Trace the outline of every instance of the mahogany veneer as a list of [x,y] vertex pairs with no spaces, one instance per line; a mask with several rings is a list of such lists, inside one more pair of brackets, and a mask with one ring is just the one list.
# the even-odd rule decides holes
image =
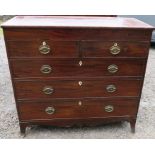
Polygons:
[[[131,59],[127,58],[121,59],[112,58],[106,59],[89,59],[83,58],[79,59],[63,59],[59,60],[51,59],[45,58],[47,59],[41,59],[36,59],[10,59],[10,64],[12,67],[12,73],[15,79],[16,78],[39,77],[80,77],[78,78],[87,77],[94,77],[115,76],[139,76],[139,77],[143,76],[144,71],[146,62],[145,59]],[[108,72],[108,67],[112,64],[114,64],[118,66],[118,70],[115,74],[111,73]],[[41,69],[43,65],[49,65],[51,68],[51,72],[48,74],[42,74]],[[80,68],[79,64],[79,61],[82,61],[82,65]]]
[[119,121],[129,121],[133,132],[135,131],[135,125],[144,78],[148,54],[153,27],[135,19],[130,18],[108,17],[57,16],[18,16],[3,24],[4,33],[8,57],[18,114],[21,132],[24,133],[27,126],[34,124],[43,125],[51,125],[67,127],[75,125],[79,126],[84,125],[90,126]]

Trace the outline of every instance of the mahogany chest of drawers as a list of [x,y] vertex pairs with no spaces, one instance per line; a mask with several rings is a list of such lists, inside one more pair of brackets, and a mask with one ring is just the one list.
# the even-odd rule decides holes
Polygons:
[[89,126],[118,121],[129,121],[133,133],[135,130],[135,124],[140,100],[148,54],[153,27],[135,19],[114,17],[86,17],[44,16],[18,16],[1,25],[3,26],[6,46],[9,63],[19,119],[20,128],[22,133],[25,133],[26,127],[34,124],[43,125],[49,125],[67,127],[75,125],[79,126],[84,125]]

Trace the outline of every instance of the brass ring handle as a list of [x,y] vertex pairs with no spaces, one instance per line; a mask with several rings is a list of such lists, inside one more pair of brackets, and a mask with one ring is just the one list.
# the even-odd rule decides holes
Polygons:
[[106,88],[107,92],[111,93],[116,91],[116,86],[114,85],[108,85]]
[[104,109],[106,112],[110,112],[109,113],[114,111],[114,107],[112,105],[108,105],[104,107]]
[[45,110],[46,113],[50,115],[55,113],[55,108],[53,107],[47,107]]
[[116,73],[118,70],[118,66],[114,64],[110,65],[107,67],[108,72],[111,73]]
[[43,89],[44,94],[49,95],[53,93],[54,91],[54,89],[53,88],[49,86],[45,86]]
[[48,44],[44,41],[43,43],[42,41],[42,44],[39,48],[40,53],[42,54],[46,54],[50,53],[50,49],[51,50],[49,45],[46,45]]
[[115,44],[110,48],[110,53],[114,55],[116,55],[120,53],[121,51],[121,50],[117,43],[113,43]]
[[47,65],[43,65],[40,69],[40,70],[43,74],[47,74],[51,73],[52,69],[51,66]]

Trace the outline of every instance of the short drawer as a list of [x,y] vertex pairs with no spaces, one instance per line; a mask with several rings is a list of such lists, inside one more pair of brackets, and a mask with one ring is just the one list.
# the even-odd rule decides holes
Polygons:
[[85,57],[147,57],[149,49],[150,43],[148,42],[123,42],[117,41],[113,42],[95,41],[82,41],[81,44],[81,50],[84,58]]
[[38,99],[59,98],[70,98],[91,97],[102,97],[123,96],[139,96],[142,84],[142,80],[141,79],[137,79],[121,78],[122,79],[117,78],[114,78],[110,79],[93,79],[85,80],[87,79],[69,80],[50,80],[52,79],[44,80],[37,80],[27,81],[21,80],[15,81],[15,86],[17,99]]
[[145,69],[146,59],[117,59],[113,58],[111,59],[63,59],[59,60],[51,59],[22,59],[18,60],[12,59],[10,61],[12,69],[13,77],[16,78],[40,77],[94,77],[115,76],[143,76],[144,74]]
[[121,98],[118,99],[85,99],[77,100],[79,99],[70,100],[72,99],[64,100],[57,100],[36,102],[30,101],[26,101],[18,102],[19,106],[20,118],[22,120],[35,120],[52,119],[57,118],[55,119],[62,118],[90,118],[94,117],[96,118],[109,117],[130,116],[135,116],[137,112],[138,108],[138,100],[133,98],[125,99]]
[[8,55],[10,58],[27,57],[42,57],[47,58],[52,57],[56,58],[55,57],[63,58],[61,57],[72,57],[70,58],[78,57],[79,55],[78,47],[78,43],[74,41],[57,41],[45,40],[42,39],[38,40],[29,40],[21,41],[23,40],[9,41],[7,42],[8,48]]

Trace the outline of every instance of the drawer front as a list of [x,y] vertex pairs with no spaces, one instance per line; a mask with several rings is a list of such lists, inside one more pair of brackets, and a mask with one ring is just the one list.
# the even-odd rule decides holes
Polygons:
[[60,60],[48,59],[34,59],[28,60],[24,59],[18,60],[13,60],[15,59],[10,60],[12,68],[13,77],[16,78],[38,77],[90,77],[88,76],[93,77],[114,76],[143,76],[144,74],[145,67],[146,61],[145,59],[116,59],[111,59],[64,59]]
[[9,41],[7,42],[8,48],[8,56],[12,58],[25,57],[43,57],[47,58],[52,57],[72,57],[70,58],[78,57],[79,55],[78,47],[78,43],[74,41],[60,41],[42,40],[36,40],[28,41],[30,40],[25,41],[19,40],[17,41]]
[[27,40],[33,40],[37,38],[44,39],[44,38],[54,40],[68,41],[69,40],[77,41],[82,40],[92,40],[111,41],[115,41],[113,40],[122,41],[147,41],[151,39],[152,31],[153,30],[145,30],[145,31],[142,29],[117,29],[113,28],[109,29],[99,28],[5,28],[4,32],[6,40]]
[[45,119],[64,118],[80,118],[99,117],[97,118],[104,117],[109,117],[130,116],[135,116],[137,112],[138,106],[138,101],[139,100],[130,98],[131,99],[98,99],[78,100],[54,100],[47,102],[27,102],[29,101],[23,102],[24,101],[17,103],[19,104],[20,118],[22,120],[37,120],[41,119],[41,120]]
[[142,80],[140,79],[130,79],[124,78],[120,79],[114,78],[112,79],[102,79],[88,80],[84,79],[74,80],[48,80],[36,81],[38,80],[30,81],[15,81],[15,86],[17,99],[33,99],[64,98],[70,98],[91,97],[103,97],[124,96],[139,96],[142,84]]
[[81,42],[81,50],[84,58],[85,57],[147,57],[149,49],[150,43],[146,42],[121,42],[117,41],[115,42],[111,42],[93,41],[85,41]]

